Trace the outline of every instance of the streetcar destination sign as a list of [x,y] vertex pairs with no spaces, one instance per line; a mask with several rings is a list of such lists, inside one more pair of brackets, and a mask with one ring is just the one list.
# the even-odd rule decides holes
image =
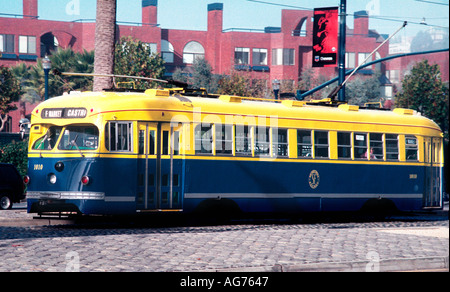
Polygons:
[[43,109],[41,113],[41,118],[45,119],[52,118],[85,118],[87,114],[87,112],[86,108],[51,108],[47,109]]

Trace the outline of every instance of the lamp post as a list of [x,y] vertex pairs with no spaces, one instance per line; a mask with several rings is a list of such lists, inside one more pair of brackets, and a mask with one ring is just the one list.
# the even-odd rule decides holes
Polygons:
[[[345,77],[345,57],[346,47],[345,49],[346,41],[346,0],[340,0],[340,23],[339,46],[338,52],[339,58],[339,84],[343,84]],[[345,86],[342,86],[338,94],[338,101],[345,101]]]
[[42,63],[45,75],[45,100],[48,100],[49,84],[48,83],[49,76],[49,72],[51,68],[51,62],[47,55],[46,55],[44,59],[43,58]]

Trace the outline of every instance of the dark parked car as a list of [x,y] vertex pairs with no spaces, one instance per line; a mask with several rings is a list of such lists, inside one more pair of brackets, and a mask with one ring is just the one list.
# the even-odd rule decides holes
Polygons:
[[0,210],[4,210],[12,208],[13,203],[17,203],[25,198],[25,186],[21,176],[17,170],[14,165],[10,164],[0,163]]

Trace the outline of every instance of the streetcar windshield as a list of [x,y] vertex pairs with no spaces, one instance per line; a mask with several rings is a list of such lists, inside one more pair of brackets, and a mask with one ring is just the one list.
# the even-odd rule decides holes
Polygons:
[[58,146],[59,150],[94,150],[98,148],[99,134],[98,128],[94,126],[67,126],[64,130],[61,140]]
[[52,150],[56,144],[62,131],[63,127],[59,126],[51,126],[47,131],[45,135],[41,137],[34,143],[33,148],[35,150]]

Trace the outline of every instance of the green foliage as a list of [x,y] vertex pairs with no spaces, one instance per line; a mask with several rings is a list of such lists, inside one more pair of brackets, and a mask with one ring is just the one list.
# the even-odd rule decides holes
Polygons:
[[380,101],[381,93],[380,89],[381,85],[379,79],[380,75],[379,71],[372,76],[368,78],[363,78],[359,76],[353,77],[353,80],[350,80],[346,86],[346,99],[349,104],[362,105],[367,102]]
[[184,82],[190,84],[190,74],[182,70],[181,68],[177,67],[175,70],[175,71],[172,76],[173,80]]
[[27,173],[27,167],[28,161],[27,157],[28,151],[28,140],[18,142],[12,141],[14,142],[4,145],[0,145],[0,163],[9,163],[14,165],[22,176]]
[[219,86],[218,93],[221,94],[227,95],[248,96],[252,96],[252,92],[249,89],[250,79],[247,77],[235,71],[233,71],[230,76],[226,76],[219,81]]
[[[318,68],[308,67],[301,72],[300,81],[298,85],[298,89],[305,91],[309,91],[327,81],[329,79],[325,76],[317,73]],[[332,84],[321,90],[317,91],[311,95],[310,99],[319,99],[326,98],[331,91],[333,89],[337,86],[337,82]]]
[[[360,75],[354,75],[346,84],[346,96],[345,97],[348,103],[358,105],[362,105],[367,102],[380,101],[381,93],[380,89],[381,85],[379,80],[381,72],[374,72],[376,73],[369,77],[363,77]],[[328,81],[327,77],[317,73],[316,68],[309,68],[304,69],[301,75],[301,80],[298,86],[299,89],[308,91]],[[338,82],[337,81],[318,91],[317,91],[312,95],[311,99],[319,99],[326,98],[332,90],[338,86]]]
[[[257,79],[253,78],[249,72],[236,71],[232,71],[229,75],[221,76],[218,83],[218,93],[226,95],[233,95],[250,97],[263,98],[274,98],[272,89],[271,84],[268,80],[262,79]],[[281,80],[281,92],[287,92],[293,90],[291,81],[287,81]]]
[[212,68],[210,64],[203,58],[197,58],[189,69],[183,70],[177,68],[173,75],[173,79],[179,81],[186,82],[194,88],[204,88],[210,93],[216,93],[219,85],[219,81],[222,77],[221,75],[217,75],[212,73]]
[[36,91],[33,87],[33,82],[30,75],[31,66],[29,66],[24,63],[19,63],[19,64],[15,66],[10,68],[14,76],[19,80],[23,93],[21,96],[21,101],[26,101],[32,103],[36,102],[36,101],[40,100],[40,97]]
[[[160,55],[155,53],[152,53],[150,47],[144,43],[131,37],[122,37],[116,46],[115,51],[115,67],[114,71],[116,75],[122,75],[146,77],[158,79],[162,79],[164,74],[164,61]],[[117,78],[115,82],[125,82],[133,81],[137,89],[145,89],[160,86],[160,83],[136,79],[130,80],[123,78]]]
[[0,115],[4,115],[11,111],[17,109],[12,103],[18,101],[22,92],[19,80],[17,80],[9,68],[2,65],[0,67]]
[[[27,66],[23,63],[11,68],[13,73],[20,81],[21,86],[24,92],[21,99],[33,103],[44,99],[45,93],[45,76],[42,64],[42,59],[38,59],[35,66]],[[71,48],[65,49],[59,48],[48,58],[51,60],[52,68],[60,72],[93,73],[94,52],[88,52],[85,50],[81,53],[74,52]],[[68,91],[77,90],[83,91],[92,90],[92,85],[93,81],[91,77],[84,77],[62,76],[55,75],[50,72],[49,77],[49,97],[59,96]]]
[[[246,71],[234,71],[233,69],[229,75],[213,74],[211,65],[203,58],[194,59],[193,65],[184,69],[177,68],[173,75],[173,79],[179,81],[186,82],[193,88],[205,88],[208,93],[214,93],[226,95],[232,95],[253,97],[268,98],[273,97],[269,82],[264,79],[258,79],[252,78],[251,73]],[[282,89],[285,93],[288,89],[292,90],[292,82],[286,81],[288,82],[282,82]]]
[[[161,79],[164,73],[164,62],[159,55],[150,53],[150,48],[146,44],[128,37],[123,39],[116,45],[115,58],[115,74],[123,75],[140,76]],[[23,63],[11,68],[19,82],[23,90],[22,95],[22,100],[32,103],[43,100],[45,93],[45,76],[42,64],[42,59],[38,59],[35,66],[27,66]],[[93,73],[94,69],[94,51],[89,52],[85,50],[81,53],[75,52],[70,48],[66,49],[58,48],[50,57],[52,68],[60,72]],[[93,84],[93,77],[55,75],[50,72],[49,77],[49,97],[59,96],[66,92],[75,90],[84,91],[88,91],[92,90]],[[157,86],[158,84],[154,82],[140,81],[134,81],[137,89],[144,89]],[[129,81],[117,79],[116,81]]]
[[442,83],[440,71],[438,64],[430,65],[425,58],[423,61],[416,63],[409,74],[405,76],[402,82],[402,91],[397,94],[395,98],[395,103],[397,107],[400,107],[413,109],[419,112],[423,115],[435,121],[442,128],[448,139],[449,119],[449,86]]

